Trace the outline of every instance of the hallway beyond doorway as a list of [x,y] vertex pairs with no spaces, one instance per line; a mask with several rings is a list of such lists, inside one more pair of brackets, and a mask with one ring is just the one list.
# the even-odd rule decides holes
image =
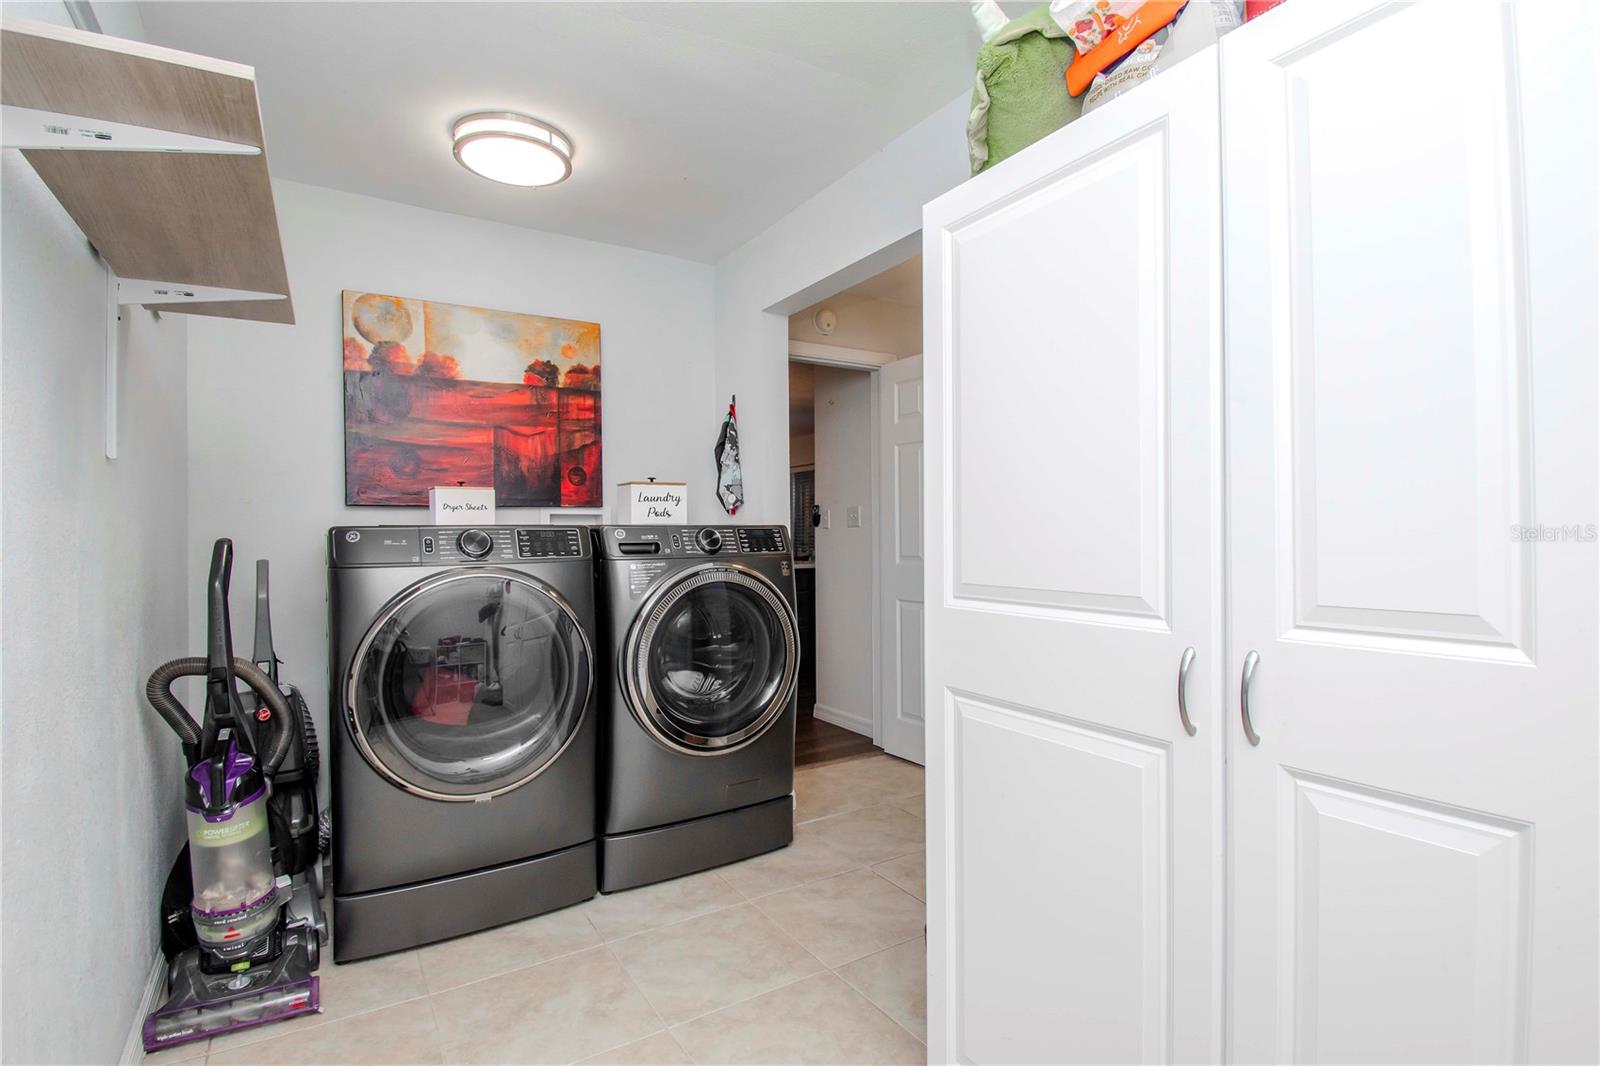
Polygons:
[[814,717],[800,717],[796,727],[795,750],[796,768],[826,763],[870,753],[879,753],[882,749],[874,745],[871,738]]

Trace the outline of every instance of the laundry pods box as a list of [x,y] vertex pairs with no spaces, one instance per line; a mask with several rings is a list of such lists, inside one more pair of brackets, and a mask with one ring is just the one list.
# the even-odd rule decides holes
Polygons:
[[429,489],[429,503],[432,525],[494,525],[496,503],[494,487],[434,487]]
[[687,522],[687,483],[651,481],[619,482],[613,513],[616,524],[683,524]]

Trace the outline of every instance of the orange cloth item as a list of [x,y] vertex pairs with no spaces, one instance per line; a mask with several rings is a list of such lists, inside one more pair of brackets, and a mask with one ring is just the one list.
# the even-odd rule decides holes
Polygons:
[[1123,24],[1110,31],[1100,43],[1089,51],[1074,58],[1064,74],[1069,94],[1075,97],[1084,92],[1095,76],[1115,62],[1131,52],[1146,39],[1171,22],[1185,5],[1186,0],[1151,0],[1142,5],[1136,13]]

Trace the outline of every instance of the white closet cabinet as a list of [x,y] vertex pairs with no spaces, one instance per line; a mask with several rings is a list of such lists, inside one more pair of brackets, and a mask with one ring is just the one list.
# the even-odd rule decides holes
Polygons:
[[[1600,692],[1597,256],[1595,14],[1586,3],[1379,5],[1291,0],[1200,55],[936,201],[925,210],[930,1059],[939,1062],[1594,1062],[1598,1056]],[[1187,724],[1180,717],[1178,669],[1188,659]]]
[[[925,212],[926,543],[929,847],[930,1058],[990,1063],[1215,1060],[1221,1049],[1222,931],[1221,379],[1217,72],[1214,59],[1186,63],[934,202]],[[1176,699],[1180,666],[1188,661],[1186,696],[1194,736],[1184,727]]]
[[[1230,670],[1252,650],[1261,656],[1249,703],[1259,747],[1230,731],[1229,911],[1233,1058],[1253,1062],[1596,1062],[1597,945],[1597,745],[1596,388],[1596,86],[1588,12],[1549,3],[1361,6],[1293,1],[1223,41]],[[1588,526],[1575,540],[1521,540],[1540,524]]]

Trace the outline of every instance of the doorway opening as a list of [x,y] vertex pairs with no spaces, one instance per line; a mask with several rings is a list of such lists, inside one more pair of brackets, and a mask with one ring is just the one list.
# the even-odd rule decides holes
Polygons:
[[833,761],[880,750],[920,764],[922,760],[921,377],[921,257],[917,254],[795,312],[788,317],[791,508],[803,656],[796,744],[797,766]]

